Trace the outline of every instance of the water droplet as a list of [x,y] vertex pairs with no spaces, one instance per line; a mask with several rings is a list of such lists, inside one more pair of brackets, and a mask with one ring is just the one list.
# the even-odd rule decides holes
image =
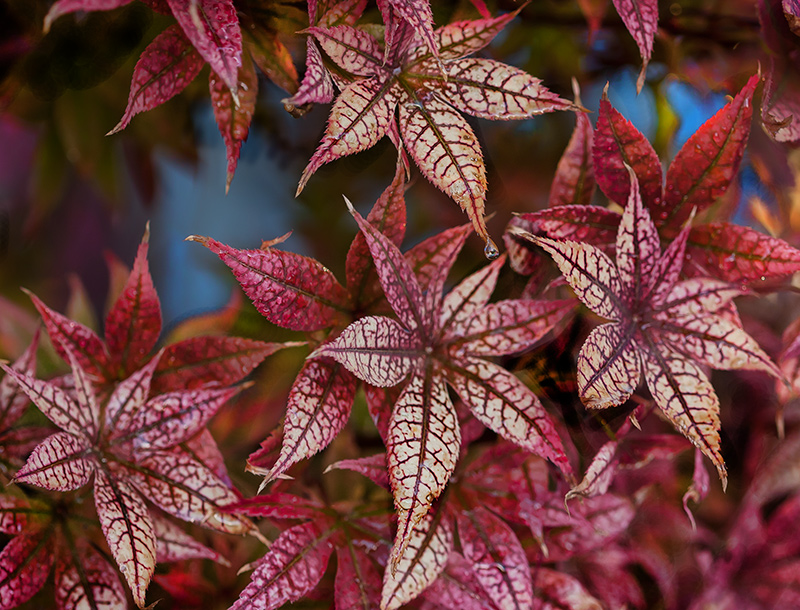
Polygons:
[[486,244],[484,249],[484,253],[487,259],[492,260],[497,259],[500,253],[497,247],[493,241],[489,238],[487,238]]
[[120,572],[124,573],[127,572],[127,564],[124,564],[120,566]]

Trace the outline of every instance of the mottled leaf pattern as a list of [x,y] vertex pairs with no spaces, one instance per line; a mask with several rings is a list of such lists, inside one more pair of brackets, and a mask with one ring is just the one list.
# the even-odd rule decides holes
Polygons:
[[94,469],[93,460],[89,457],[90,453],[89,444],[85,441],[65,432],[59,432],[50,436],[37,446],[28,459],[24,467],[18,471],[14,481],[32,484],[51,490],[66,491],[80,488],[87,483]]
[[334,86],[329,72],[324,66],[319,50],[314,40],[310,36],[306,42],[306,70],[298,91],[291,97],[282,100],[285,110],[291,114],[299,113],[304,106],[315,103],[330,103],[334,97]]
[[636,42],[643,60],[643,64],[637,84],[637,92],[642,90],[647,66],[651,58],[653,44],[658,22],[658,5],[657,0],[613,0],[614,5],[624,24]]
[[550,191],[548,206],[553,207],[567,205],[588,205],[591,201],[594,192],[595,184],[594,167],[592,162],[593,134],[591,122],[585,113],[576,113],[576,126],[566,148],[559,161]]
[[203,60],[177,24],[173,25],[162,32],[143,52],[134,70],[127,106],[120,122],[110,131],[109,136],[124,129],[135,115],[153,108],[167,101],[182,91],[197,75],[203,66]]
[[581,348],[577,366],[577,376],[579,392],[582,401],[588,406],[594,408],[605,408],[622,404],[627,401],[636,389],[641,375],[641,364],[635,339],[632,333],[626,333],[615,324],[604,324],[593,330]]
[[335,590],[336,608],[344,610],[370,610],[379,607],[382,585],[381,576],[373,562],[364,550],[352,544],[337,548],[337,570],[335,584]]
[[79,556],[66,557],[64,553],[58,555],[55,573],[55,599],[58,608],[106,608],[113,609],[126,607],[127,599],[119,578],[112,566],[95,551],[86,550]]
[[440,495],[455,468],[460,444],[460,431],[455,411],[442,379],[427,372],[413,376],[394,408],[388,431],[387,462],[392,489],[398,514],[398,533],[392,555],[392,564],[396,570],[416,530],[419,522],[425,516],[434,500]]
[[52,564],[53,556],[43,535],[19,535],[8,542],[0,553],[0,608],[13,608],[29,600],[44,584],[49,574]]
[[156,545],[151,521],[143,498],[125,482],[111,477],[98,470],[95,474],[94,495],[97,512],[103,531],[113,555],[132,592],[134,600],[139,607],[144,607],[146,591],[155,569],[156,557]]

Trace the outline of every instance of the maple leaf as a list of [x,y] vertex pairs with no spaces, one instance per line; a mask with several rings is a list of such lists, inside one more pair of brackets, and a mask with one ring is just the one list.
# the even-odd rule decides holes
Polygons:
[[[639,182],[642,201],[656,224],[661,238],[666,241],[674,239],[694,209],[699,214],[714,204],[727,190],[738,172],[748,138],[752,113],[752,98],[759,80],[755,74],[730,103],[703,124],[682,147],[667,170],[665,187],[660,160],[647,139],[612,106],[605,95],[601,101],[597,125],[593,138],[593,170],[598,185],[611,201],[624,205],[629,196],[629,183],[625,164],[633,168]],[[763,234],[750,227],[724,222],[712,222],[692,227],[687,241],[685,275],[702,277],[714,277],[731,282],[748,282],[783,276],[800,270],[800,251],[778,238]],[[520,215],[510,224],[535,233],[540,232],[555,239],[574,239],[605,247],[613,242],[621,218],[618,213],[599,206],[577,205],[561,205],[543,211]],[[515,269],[529,273],[533,263],[532,255],[511,239],[507,239]],[[589,168],[583,167],[582,172],[574,172],[573,188],[577,188]]]
[[380,387],[393,386],[409,378],[393,408],[387,431],[387,460],[399,523],[393,558],[395,568],[434,500],[440,495],[455,468],[460,442],[460,428],[445,383],[449,383],[482,424],[526,449],[550,459],[566,473],[571,471],[553,422],[535,395],[513,375],[486,358],[529,349],[571,310],[569,302],[507,300],[487,306],[504,258],[499,259],[466,279],[444,298],[443,281],[463,243],[463,237],[440,263],[424,297],[419,280],[397,247],[351,208],[371,252],[384,292],[399,320],[380,316],[361,317],[345,329],[335,340],[320,346],[310,358],[330,357],[369,384]]
[[148,397],[158,357],[119,384],[105,402],[98,398],[89,378],[70,348],[64,347],[73,372],[74,397],[55,385],[17,372],[6,365],[1,365],[42,412],[61,430],[38,445],[13,480],[18,483],[27,483],[55,491],[67,491],[81,488],[93,475],[95,504],[102,528],[112,553],[127,581],[137,604],[143,608],[146,589],[155,568],[156,542],[153,523],[144,498],[179,518],[230,533],[247,533],[253,526],[245,519],[223,514],[220,508],[239,499],[236,493],[206,465],[197,460],[183,445],[200,432],[212,415],[242,388],[219,388],[178,391]]
[[[514,67],[492,60],[466,57],[487,45],[516,14],[510,14],[498,18],[454,23],[434,31],[434,46],[439,56],[433,54],[427,43],[406,32],[387,25],[387,37],[391,35],[392,49],[385,48],[367,31],[344,25],[333,27],[312,26],[306,32],[315,38],[343,82],[341,92],[334,102],[325,135],[304,171],[297,192],[301,192],[312,174],[321,166],[338,158],[368,149],[388,134],[399,147],[400,139],[425,177],[457,202],[469,216],[477,233],[486,243],[486,254],[494,259],[499,253],[487,234],[483,216],[486,191],[485,168],[480,147],[472,130],[460,112],[495,120],[525,119],[541,113],[577,108],[544,88],[539,80]],[[407,12],[411,13],[420,3],[406,4]],[[392,13],[403,3],[391,4]],[[428,18],[418,20],[420,27]]]
[[692,279],[678,282],[690,229],[688,224],[662,254],[656,226],[642,203],[636,173],[628,167],[630,178],[629,198],[618,229],[616,243],[616,263],[593,245],[525,235],[550,254],[579,299],[596,314],[611,321],[594,329],[579,352],[577,369],[579,392],[582,401],[591,408],[604,408],[624,403],[634,393],[643,373],[654,400],[669,421],[715,464],[724,487],[727,480],[726,468],[720,452],[719,427],[719,400],[701,366],[723,369],[749,369],[765,371],[780,377],[780,372],[758,345],[742,328],[721,315],[734,297],[744,293],[740,288],[713,279]]

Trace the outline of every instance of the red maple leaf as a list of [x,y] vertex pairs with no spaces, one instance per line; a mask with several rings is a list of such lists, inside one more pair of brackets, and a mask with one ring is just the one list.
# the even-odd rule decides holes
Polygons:
[[[434,43],[418,37],[405,20],[397,28],[388,23],[387,32],[391,33],[391,49],[384,48],[368,31],[345,25],[333,27],[313,26],[306,31],[316,39],[340,84],[341,92],[334,102],[325,135],[301,177],[297,193],[302,191],[310,176],[324,163],[370,148],[387,134],[399,149],[404,145],[426,178],[456,201],[468,214],[478,235],[487,242],[487,255],[494,259],[498,253],[486,230],[483,218],[486,188],[485,170],[481,150],[473,131],[460,112],[495,120],[523,119],[554,110],[576,109],[573,105],[548,91],[537,79],[514,67],[492,60],[466,57],[487,45],[515,15],[511,14],[497,18],[454,23],[434,31]],[[392,15],[401,3],[392,3]],[[430,47],[437,48],[438,54],[431,52]]]
[[736,322],[724,315],[733,298],[743,293],[742,289],[714,279],[693,279],[678,281],[690,228],[686,226],[662,254],[656,226],[641,200],[636,173],[629,167],[630,183],[629,199],[617,231],[615,264],[603,251],[589,244],[525,235],[549,253],[580,300],[596,314],[611,321],[593,330],[580,351],[577,368],[579,392],[582,401],[591,408],[604,408],[624,403],[636,390],[643,372],[653,398],[668,420],[714,463],[725,487],[727,476],[719,445],[719,400],[701,366],[723,369],[750,369],[766,371],[780,377],[780,372],[758,345]]
[[393,564],[397,566],[434,500],[441,494],[454,470],[460,444],[460,426],[445,383],[450,384],[481,423],[524,448],[554,461],[564,472],[571,472],[554,424],[536,396],[512,374],[491,362],[488,358],[523,351],[541,340],[571,309],[568,302],[510,300],[487,305],[504,259],[500,259],[462,281],[450,294],[443,296],[444,280],[463,242],[463,236],[436,268],[424,295],[417,276],[398,248],[351,208],[369,247],[381,284],[398,320],[381,316],[361,317],[349,326],[333,341],[318,348],[311,358],[330,357],[371,386],[392,387],[409,378],[386,421],[389,474],[399,518],[398,534],[393,551]]

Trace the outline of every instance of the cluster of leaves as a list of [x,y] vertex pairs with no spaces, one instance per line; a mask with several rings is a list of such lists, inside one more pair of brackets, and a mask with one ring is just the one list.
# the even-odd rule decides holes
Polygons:
[[[471,1],[480,18],[434,27],[431,5],[424,0],[377,0],[381,24],[366,23],[367,0],[309,1],[307,14],[277,2],[218,0],[145,0],[145,5],[176,20],[150,43],[135,66],[127,109],[113,133],[187,87],[207,62],[214,114],[226,144],[229,186],[256,107],[259,69],[290,94],[283,107],[299,117],[313,105],[333,103],[326,131],[301,176],[298,193],[322,165],[370,148],[387,135],[399,153],[394,178],[364,218],[344,199],[358,229],[346,255],[344,283],[316,259],[279,248],[288,235],[242,250],[209,237],[189,236],[222,259],[258,312],[272,324],[302,334],[302,343],[271,343],[227,336],[194,336],[157,348],[163,324],[149,268],[147,234],[105,320],[103,336],[30,295],[51,343],[71,372],[44,380],[36,375],[39,334],[13,364],[0,363],[0,437],[4,478],[14,485],[0,496],[0,609],[22,606],[43,588],[54,566],[54,602],[58,608],[146,606],[157,562],[227,558],[188,533],[178,520],[223,534],[247,534],[268,545],[261,558],[231,556],[249,577],[232,609],[271,609],[305,598],[323,608],[511,609],[690,607],[756,608],[800,604],[797,518],[800,513],[795,401],[800,393],[800,323],[791,324],[781,338],[733,301],[779,291],[800,267],[800,251],[787,241],[735,223],[737,178],[750,134],[761,74],[751,76],[730,102],[696,131],[664,170],[652,144],[603,94],[594,128],[579,101],[567,102],[521,69],[475,54],[483,51],[521,10],[494,17],[481,0]],[[546,209],[516,216],[503,237],[509,253],[501,255],[485,228],[486,168],[476,133],[462,114],[496,120],[521,120],[557,110],[575,110],[577,125],[558,166]],[[284,419],[247,461],[247,470],[264,478],[256,495],[236,490],[207,424],[252,384],[242,382],[266,357],[283,348],[305,344],[311,348],[286,397]],[[797,2],[759,2],[768,48],[778,58],[769,66],[760,117],[774,139],[794,142],[792,60],[796,52]],[[412,160],[425,178],[459,204],[472,223],[442,231],[403,251],[407,221],[405,195]],[[658,26],[658,5],[652,0],[614,0],[616,10],[644,61],[637,84],[642,89]],[[738,501],[728,531],[694,515],[688,506],[729,485]],[[488,263],[445,288],[472,229],[484,240]],[[117,9],[131,0],[57,0],[46,15],[45,29],[67,12]],[[305,26],[306,70],[301,82],[279,34]],[[753,428],[744,474],[728,472],[733,453],[722,440]],[[592,35],[600,28],[607,2],[579,1]],[[774,414],[791,435],[772,455],[767,422]],[[711,369],[735,371],[738,392],[712,383]],[[771,399],[779,408],[744,413],[747,393]],[[366,410],[375,433],[362,444],[353,431]],[[722,485],[711,485],[705,459],[715,466]],[[193,582],[187,569],[176,581]],[[517,276],[531,276],[521,291]]]

